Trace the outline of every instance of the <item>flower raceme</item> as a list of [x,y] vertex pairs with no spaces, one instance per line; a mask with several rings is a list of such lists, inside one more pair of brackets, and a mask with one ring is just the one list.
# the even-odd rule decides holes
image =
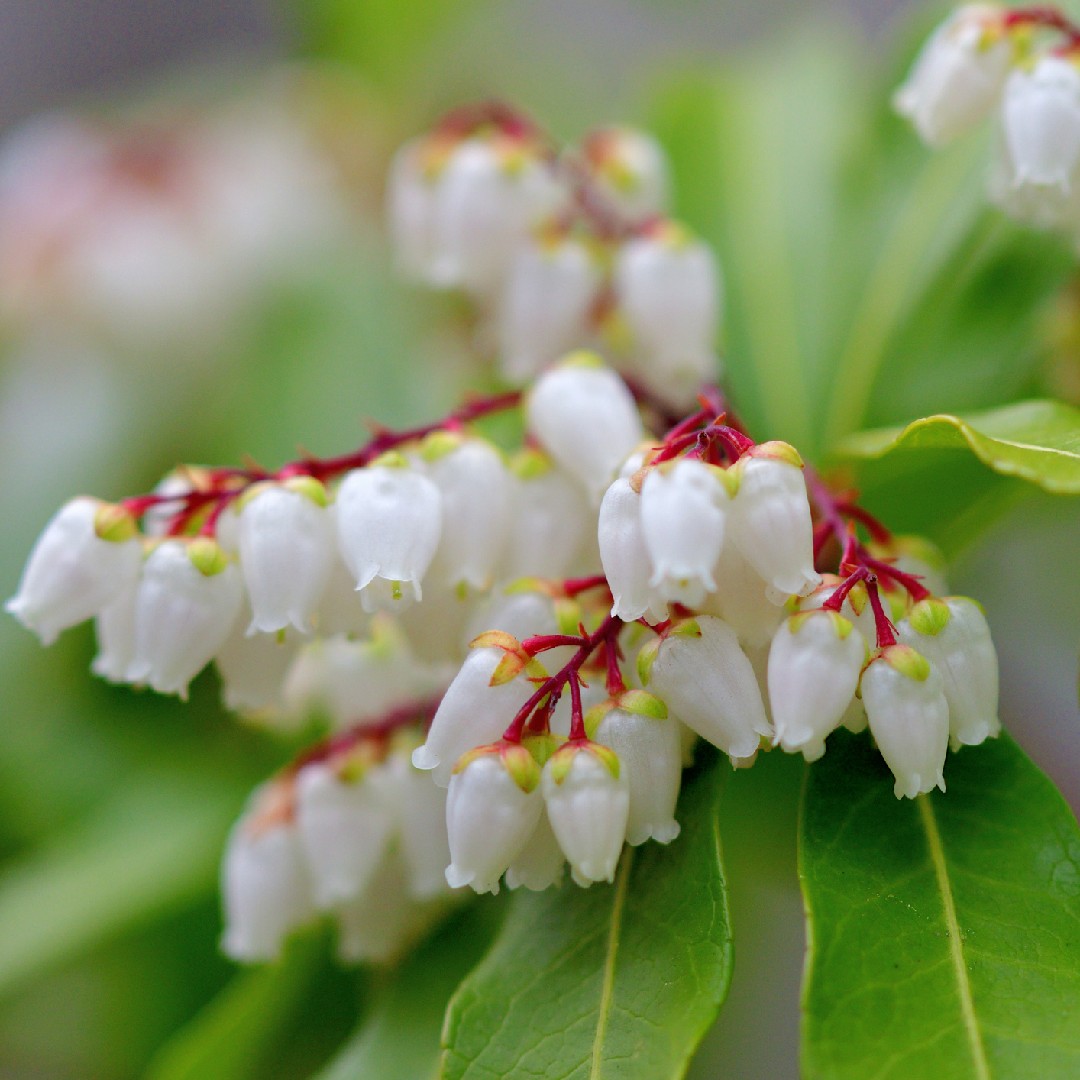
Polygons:
[[[213,661],[226,705],[265,727],[295,732],[320,723],[325,737],[256,791],[228,843],[223,870],[226,952],[242,961],[273,959],[290,930],[318,917],[335,921],[344,960],[388,961],[442,912],[453,889],[548,888],[568,877],[581,888],[613,880],[624,844],[677,843],[679,786],[697,740],[708,741],[740,768],[771,748],[819,759],[836,727],[869,728],[903,798],[945,784],[947,752],[997,734],[997,664],[985,619],[975,602],[949,595],[926,543],[893,535],[845,494],[828,487],[786,442],[754,442],[707,378],[720,283],[710,255],[661,216],[667,172],[653,143],[619,129],[560,156],[517,114],[490,106],[457,114],[398,158],[390,193],[401,262],[413,274],[467,290],[482,304],[508,303],[503,351],[525,388],[469,400],[441,421],[401,432],[379,429],[361,448],[336,458],[303,458],[279,469],[190,467],[175,471],[154,492],[112,504],[77,497],[46,524],[8,609],[48,645],[64,629],[93,618],[98,639],[95,673],[185,697],[190,680]],[[522,446],[505,451],[483,435],[484,418],[513,409],[524,423]],[[634,342],[614,357],[631,381],[580,344],[603,330]],[[556,218],[531,231],[539,208]],[[538,300],[550,283],[553,315]],[[510,285],[491,295],[492,276]]]

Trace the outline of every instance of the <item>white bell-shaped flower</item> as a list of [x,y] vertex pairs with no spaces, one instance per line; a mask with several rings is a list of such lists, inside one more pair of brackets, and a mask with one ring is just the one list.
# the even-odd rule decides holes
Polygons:
[[540,786],[540,767],[525,746],[491,747],[465,756],[455,769],[450,781],[446,809],[451,861],[446,870],[446,880],[453,889],[470,885],[478,893],[498,893],[500,877],[523,848],[536,827],[544,807]]
[[240,567],[253,613],[247,634],[274,633],[290,626],[303,633],[312,630],[312,616],[327,585],[336,557],[334,524],[327,508],[326,492],[321,483],[310,477],[297,477],[282,484],[260,485],[244,496],[239,509],[239,545]]
[[645,543],[653,570],[648,583],[667,599],[693,607],[700,606],[707,592],[715,591],[717,586],[712,573],[719,557],[724,535],[726,492],[714,469],[697,459],[681,458],[670,463],[648,469],[641,490],[641,520]]
[[582,482],[593,499],[598,500],[624,461],[643,439],[642,423],[633,397],[623,380],[591,353],[575,353],[539,377],[529,394],[526,407],[528,426],[544,448],[566,471]]
[[772,737],[757,679],[750,660],[740,646],[735,631],[720,619],[708,615],[674,625],[666,636],[644,647],[639,656],[639,669],[651,692],[664,701],[670,712],[699,735],[734,758],[749,758],[757,751],[761,737]]
[[245,815],[234,827],[226,845],[222,870],[222,890],[225,924],[221,947],[230,958],[244,963],[278,959],[287,935],[310,920],[314,914],[308,870],[296,828],[287,819],[258,824]]
[[718,591],[706,597],[701,609],[703,613],[720,617],[734,629],[741,644],[750,647],[766,646],[770,643],[777,628],[785,616],[783,608],[771,602],[767,594],[768,584],[742,554],[734,543],[723,543],[714,573]]
[[885,761],[895,776],[894,792],[897,798],[912,798],[937,786],[944,792],[943,768],[949,740],[949,710],[940,673],[924,656],[909,646],[895,645],[886,648],[873,658],[862,675],[860,690],[871,732]]
[[601,279],[600,269],[586,245],[576,238],[553,233],[549,230],[536,236],[519,248],[513,259],[505,289],[499,301],[496,326],[500,367],[504,376],[515,383],[535,377],[545,367],[572,349],[583,344],[588,333],[588,316]]
[[146,558],[136,592],[134,656],[127,676],[130,682],[146,683],[159,693],[176,694],[186,701],[189,681],[217,654],[229,636],[242,608],[243,592],[239,572],[214,540],[207,539],[189,540],[165,540]]
[[469,750],[496,742],[535,689],[525,673],[536,664],[525,665],[523,656],[502,647],[483,645],[472,649],[444,695],[429,729],[425,743],[413,752],[412,761],[417,769],[431,770],[436,784],[447,788],[455,763]]
[[531,891],[542,891],[562,881],[566,859],[552,828],[545,808],[531,835],[524,846],[511,862],[505,874],[505,883],[510,890],[523,887]]
[[789,753],[801,752],[807,761],[817,760],[825,752],[825,739],[841,722],[854,697],[867,651],[866,643],[849,620],[832,611],[812,611],[786,619],[774,636],[768,657],[768,689],[776,743]]
[[[552,598],[546,591],[524,587],[526,582],[503,591],[497,591],[482,600],[473,611],[466,626],[464,644],[468,644],[478,636],[491,630],[500,631],[520,640],[533,636],[560,633],[560,625]],[[576,633],[576,623],[569,629]],[[549,651],[544,657],[553,655]]]
[[920,601],[897,627],[900,643],[912,646],[929,659],[941,674],[949,710],[950,735],[954,745],[976,745],[1000,732],[998,713],[999,677],[997,657],[985,616],[975,601],[962,597]]
[[716,260],[707,245],[693,239],[684,228],[668,222],[664,227],[622,244],[614,268],[614,286],[620,311],[631,334],[635,373],[665,401],[677,407],[692,405],[696,393],[704,383],[715,381],[719,367],[713,344],[717,332],[721,286]]
[[358,775],[351,775],[350,763],[342,761],[340,769],[320,761],[302,767],[296,777],[296,825],[310,870],[315,904],[321,909],[329,909],[357,897],[370,882],[389,845],[394,822],[392,809],[385,803],[377,787],[368,783],[361,767],[357,767]]
[[141,558],[141,548],[132,518],[120,506],[112,506],[91,498],[81,497],[69,501],[51,519],[36,542],[27,562],[16,595],[5,603],[5,609],[39,637],[44,645],[52,644],[60,632],[98,614],[130,587],[138,575]]
[[433,783],[430,775],[415,768],[404,749],[393,749],[384,762],[371,770],[369,782],[381,792],[384,799],[394,810],[400,854],[405,866],[409,896],[425,901],[448,892],[444,871],[450,860],[446,818],[447,790]]
[[418,281],[426,281],[430,278],[433,258],[434,178],[433,171],[425,166],[425,159],[430,153],[428,139],[421,137],[408,142],[399,149],[392,160],[387,180],[387,218],[397,267],[405,277]]
[[744,556],[773,589],[772,598],[780,603],[788,595],[805,596],[820,584],[821,578],[814,568],[812,519],[801,460],[795,450],[786,443],[770,442],[753,447],[738,463],[738,488],[727,519],[729,536]]
[[131,662],[134,656],[135,634],[135,601],[137,581],[133,581],[127,589],[98,613],[95,619],[95,632],[98,650],[91,664],[91,672],[111,682],[118,683],[126,682]]
[[590,132],[582,146],[583,157],[590,171],[592,180],[609,204],[621,215],[632,222],[639,222],[665,211],[669,202],[670,180],[667,158],[657,140],[647,133],[623,126],[613,126]]
[[[864,585],[858,584],[848,592],[841,606],[840,614],[853,624],[871,649],[876,648],[877,642],[877,633],[875,617]],[[797,609],[802,613],[819,610],[833,596],[839,583],[839,578],[829,574],[815,590],[798,600]]]
[[585,539],[595,520],[595,511],[589,506],[583,488],[568,473],[553,464],[548,456],[538,451],[527,451],[514,462],[514,479],[508,535],[499,570],[499,578],[508,581],[525,576],[556,579],[566,577],[582,550]]
[[573,878],[578,884],[586,887],[596,881],[612,881],[626,835],[630,799],[627,775],[615,753],[594,743],[577,744],[567,743],[552,755],[544,766],[541,783],[549,821],[561,848],[570,864]]
[[1030,70],[1016,69],[1006,80],[1002,107],[1003,137],[1013,170],[1013,187],[1028,185],[1067,192],[1075,182],[1080,156],[1080,71],[1072,60],[1054,55],[1043,55]]
[[298,652],[299,640],[295,632],[248,636],[243,615],[213,658],[222,682],[222,701],[226,708],[262,721],[273,720],[275,726],[286,729],[295,728],[295,724],[281,722],[284,705],[284,687],[286,676]]
[[461,288],[480,297],[496,293],[504,281],[511,258],[527,236],[532,225],[548,216],[564,197],[553,169],[532,147],[500,138],[475,137],[464,140],[452,151],[436,183],[432,221],[433,249],[430,281],[443,288]]
[[430,479],[411,467],[399,456],[387,456],[379,463],[347,473],[339,488],[335,504],[339,549],[354,578],[366,611],[405,606],[422,598],[421,582],[434,556],[439,540],[442,520],[441,499],[438,488]]
[[427,475],[439,491],[442,509],[442,526],[438,545],[431,569],[431,577],[453,588],[482,590],[489,587],[506,542],[511,512],[512,479],[499,451],[484,439],[473,437],[464,438],[447,433],[438,433],[427,440],[422,449]]
[[600,506],[597,533],[602,565],[613,595],[612,613],[629,623],[645,615],[655,623],[667,618],[667,605],[661,592],[651,584],[653,564],[646,544],[642,513],[642,497],[633,487],[630,478],[618,478],[608,487]]
[[634,847],[652,839],[664,845],[678,837],[680,827],[675,818],[675,810],[681,783],[682,765],[682,741],[678,721],[668,715],[666,707],[660,700],[642,691],[628,691],[615,703],[610,703],[596,725],[593,737],[597,743],[608,747],[617,754],[621,767],[626,773],[629,789],[629,811],[626,829],[626,841]]
[[[372,615],[364,610],[362,600],[355,587],[355,579],[337,548],[328,582],[319,603],[314,618],[318,633],[325,637],[342,634],[358,637],[365,637],[369,631]],[[334,525],[334,535],[337,536],[336,507],[331,505],[329,512]]]
[[1002,8],[991,4],[966,4],[953,13],[934,33],[922,48],[906,81],[894,95],[893,104],[898,113],[911,121],[919,135],[929,146],[940,146],[969,131],[988,115],[998,101],[1012,56],[1012,45],[1001,30]]

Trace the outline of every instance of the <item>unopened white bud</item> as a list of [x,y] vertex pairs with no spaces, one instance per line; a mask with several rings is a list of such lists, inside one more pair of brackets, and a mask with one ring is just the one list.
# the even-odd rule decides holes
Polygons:
[[713,571],[719,557],[724,535],[726,492],[713,469],[698,460],[683,458],[649,470],[642,485],[641,500],[642,529],[652,568],[649,585],[659,590],[666,599],[694,607],[700,606],[706,594],[717,589]]
[[647,677],[649,690],[666,703],[670,712],[708,741],[734,758],[751,757],[758,748],[761,737],[774,734],[767,719],[756,675],[749,659],[740,647],[734,630],[720,619],[708,615],[676,625],[663,639],[646,647],[639,656],[639,667]]
[[667,606],[660,591],[651,585],[653,566],[646,544],[641,510],[642,496],[633,488],[629,478],[619,478],[610,485],[601,502],[597,533],[601,560],[614,600],[611,612],[628,623],[646,615],[655,622],[666,618]]
[[893,103],[897,111],[912,122],[921,138],[930,146],[940,146],[967,132],[987,116],[999,98],[1012,55],[1011,43],[1001,33],[1002,7],[989,4],[967,4],[955,11],[934,33],[921,50],[907,80],[894,96]]
[[240,565],[252,609],[252,618],[247,634],[276,632],[290,626],[303,633],[311,630],[312,616],[327,585],[336,555],[333,521],[327,509],[325,490],[316,479],[299,477],[287,484],[260,486],[243,498],[239,510],[239,547]]
[[387,849],[393,824],[392,812],[382,799],[377,788],[368,783],[364,774],[356,777],[344,774],[321,761],[302,767],[296,778],[296,822],[303,849],[310,868],[315,902],[320,909],[329,909],[357,897],[368,885]]
[[666,845],[678,836],[680,827],[674,816],[681,783],[682,763],[682,743],[679,722],[667,715],[666,709],[659,700],[638,690],[623,695],[624,704],[609,710],[597,724],[594,739],[617,754],[621,768],[626,772],[629,789],[629,811],[625,838],[632,847],[651,839]]
[[167,540],[160,543],[146,559],[136,592],[134,654],[127,678],[133,683],[146,683],[159,693],[176,694],[186,701],[189,682],[223,647],[241,611],[243,592],[239,572],[213,540],[203,539],[193,541]]
[[643,428],[634,399],[623,380],[591,354],[578,353],[543,374],[532,388],[527,401],[528,426],[545,449],[566,471],[580,480],[594,499],[598,500],[623,462],[643,439]]
[[817,760],[825,751],[825,739],[841,722],[855,694],[867,650],[866,642],[845,617],[830,611],[812,611],[786,619],[773,638],[768,661],[768,686],[776,743],[789,753],[801,752],[808,762]]
[[528,750],[519,745],[502,753],[497,749],[466,755],[455,769],[450,781],[447,799],[447,828],[452,859],[446,871],[446,880],[453,889],[469,885],[478,893],[498,893],[500,878],[516,855],[521,851],[538,823],[544,804],[540,789],[540,768]]
[[[433,558],[439,540],[442,516],[440,492],[432,481],[407,465],[394,463],[357,469],[346,475],[337,492],[336,515],[340,551],[356,582],[365,610],[406,605],[422,598],[421,581]],[[374,587],[379,582],[386,583],[381,591]]]
[[582,146],[583,155],[592,175],[593,181],[616,211],[632,222],[638,222],[665,211],[668,204],[670,183],[667,159],[659,143],[648,133],[620,126],[601,129],[589,133]]
[[520,248],[514,257],[505,291],[501,298],[497,314],[497,328],[501,371],[509,380],[517,382],[531,378],[568,351],[583,344],[588,332],[588,317],[600,280],[600,270],[587,247],[575,238],[542,234]]
[[505,545],[511,509],[511,477],[498,450],[486,440],[437,434],[425,445],[424,455],[427,460],[427,475],[439,491],[442,509],[442,524],[439,542],[431,569],[431,576],[454,588],[486,589],[490,586],[495,568]]
[[870,730],[886,763],[895,776],[894,792],[897,798],[913,798],[936,787],[945,790],[943,771],[949,736],[949,710],[940,673],[925,657],[909,646],[895,645],[885,649],[869,663],[861,678],[861,692]]
[[1068,192],[1074,182],[1080,155],[1080,72],[1070,59],[1046,54],[1030,70],[1018,69],[1011,73],[1005,85],[1002,110],[1004,142],[1013,168],[1013,187],[1025,185]]
[[531,891],[542,891],[562,881],[566,859],[552,828],[545,808],[533,832],[524,846],[508,867],[505,876],[506,885],[511,890],[523,887]]
[[783,443],[764,443],[750,450],[739,462],[739,485],[728,515],[729,535],[743,555],[774,590],[773,598],[781,603],[786,595],[806,595],[820,584],[821,578],[814,568],[812,520],[801,460],[791,447]]
[[908,617],[898,625],[898,635],[902,643],[913,647],[928,658],[940,672],[949,709],[950,734],[954,745],[976,745],[1000,732],[998,713],[999,675],[997,656],[985,617],[975,601],[961,597],[949,597],[942,600],[930,599],[915,605]]
[[90,498],[76,498],[64,505],[47,524],[30,554],[16,595],[6,603],[5,609],[38,635],[45,646],[51,644],[61,631],[96,615],[127,590],[138,575],[142,547],[135,537],[134,522],[118,507],[112,507]]
[[629,784],[618,758],[610,749],[593,744],[565,744],[545,764],[542,777],[542,789],[551,826],[568,861],[575,881],[584,887],[599,881],[612,881],[625,838],[629,811]]
[[676,407],[692,405],[695,394],[704,383],[715,381],[719,369],[713,343],[717,331],[721,287],[715,258],[706,244],[693,240],[683,228],[670,223],[658,232],[628,241],[620,248],[614,271],[614,285],[620,311],[631,334],[634,371],[660,398]]

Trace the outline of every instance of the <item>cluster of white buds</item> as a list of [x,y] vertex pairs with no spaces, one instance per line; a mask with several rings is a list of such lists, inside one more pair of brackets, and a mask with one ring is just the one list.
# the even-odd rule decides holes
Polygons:
[[453,112],[430,133],[409,143],[396,157],[389,184],[389,219],[400,268],[406,275],[435,287],[464,289],[482,307],[503,375],[517,383],[533,377],[567,351],[585,346],[598,348],[670,407],[690,405],[699,387],[717,378],[715,347],[721,288],[718,266],[710,249],[665,215],[669,185],[667,164],[660,146],[648,135],[622,128],[599,129],[559,154],[529,120],[498,105]]
[[996,111],[999,136],[996,159],[990,173],[989,195],[1009,215],[1036,227],[1059,229],[1080,237],[1080,29],[1051,7],[1009,9],[995,4],[969,4],[960,8],[933,33],[894,100],[897,110],[911,121],[922,138],[931,146],[940,146],[965,133]]
[[324,914],[337,922],[339,955],[348,962],[388,962],[429,925],[445,905],[447,890],[442,874],[448,858],[445,793],[412,768],[407,755],[415,741],[406,726],[391,735],[353,738],[340,745],[333,743],[258,789],[232,832],[223,861],[222,883],[225,913],[224,950],[235,959],[248,962],[275,959],[290,932]]

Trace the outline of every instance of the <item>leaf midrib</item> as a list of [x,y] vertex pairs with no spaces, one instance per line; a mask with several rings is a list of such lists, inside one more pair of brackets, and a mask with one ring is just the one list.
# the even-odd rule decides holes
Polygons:
[[630,873],[635,851],[631,849],[623,854],[614,888],[611,920],[608,932],[597,1025],[592,1049],[589,1080],[600,1080],[602,1063],[602,1052],[614,989],[615,964]]
[[922,825],[926,834],[928,849],[941,897],[951,960],[956,978],[962,1022],[971,1052],[976,1080],[992,1080],[981,1033],[975,1013],[970,982],[963,954],[963,945],[943,846],[931,800],[927,795],[920,795],[916,800]]

